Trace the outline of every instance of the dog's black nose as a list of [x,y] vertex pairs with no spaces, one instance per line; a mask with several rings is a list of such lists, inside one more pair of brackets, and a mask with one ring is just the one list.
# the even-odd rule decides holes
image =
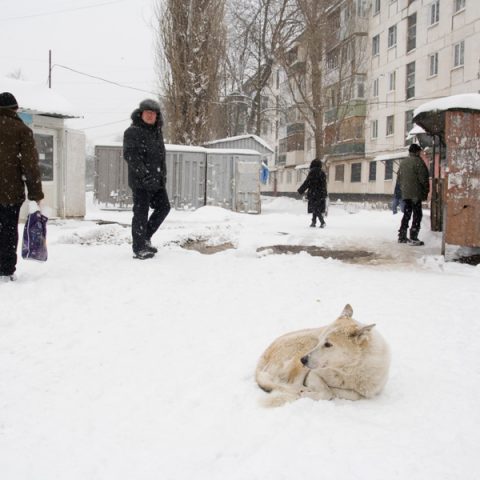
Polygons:
[[308,361],[308,356],[305,356],[300,359],[302,360],[300,360],[303,365],[306,365]]

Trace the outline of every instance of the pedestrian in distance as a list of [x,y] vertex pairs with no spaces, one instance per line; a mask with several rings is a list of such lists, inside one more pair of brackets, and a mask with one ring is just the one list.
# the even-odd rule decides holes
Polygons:
[[[409,156],[401,161],[397,176],[397,180],[400,186],[402,200],[404,201],[404,211],[399,231],[398,240],[399,243],[406,243],[417,246],[424,245],[424,242],[418,239],[423,214],[422,209],[422,201],[427,200],[430,188],[429,181],[429,172],[427,166],[420,156],[422,150],[420,146],[416,144],[412,144],[409,148]],[[413,215],[409,238],[407,236],[410,220]]]
[[[166,154],[162,131],[163,121],[159,104],[154,100],[148,99],[141,102],[131,115],[132,125],[124,132],[123,147],[124,158],[128,165],[128,182],[133,194],[132,244],[134,258],[143,259],[152,258],[158,250],[151,243],[152,237],[166,218],[170,210],[170,204],[166,189]],[[150,207],[154,211],[149,215]]]
[[0,281],[7,282],[15,280],[15,275],[17,260],[18,228],[20,208],[25,200],[25,186],[30,201],[40,202],[44,197],[42,187],[38,153],[35,144],[32,130],[26,125],[17,114],[19,106],[13,94],[9,92],[2,92],[0,96]]
[[326,224],[323,216],[326,210],[327,186],[326,175],[322,168],[321,160],[315,158],[311,163],[307,177],[298,190],[299,195],[303,195],[306,191],[306,195],[308,202],[308,208],[307,212],[312,215],[312,221],[310,225],[312,228],[316,227],[317,217],[320,222],[320,228],[324,228]]
[[395,183],[394,193],[392,201],[392,210],[393,214],[397,214],[398,212],[398,207],[403,214],[404,210],[404,202],[402,199],[401,190],[400,185],[397,177],[396,185]]

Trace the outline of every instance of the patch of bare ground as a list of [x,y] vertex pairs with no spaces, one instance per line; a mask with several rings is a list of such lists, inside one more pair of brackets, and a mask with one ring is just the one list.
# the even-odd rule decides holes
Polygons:
[[200,253],[205,254],[213,254],[221,252],[226,250],[236,248],[231,242],[227,242],[215,245],[208,244],[208,240],[204,239],[192,239],[190,238],[180,243],[180,246],[188,250],[194,250]]
[[289,245],[273,245],[258,248],[257,252],[269,251],[273,254],[297,254],[302,252],[306,252],[312,256],[334,259],[349,263],[364,264],[370,264],[381,263],[385,258],[373,252],[358,249],[352,250],[344,250],[328,249],[317,246]]

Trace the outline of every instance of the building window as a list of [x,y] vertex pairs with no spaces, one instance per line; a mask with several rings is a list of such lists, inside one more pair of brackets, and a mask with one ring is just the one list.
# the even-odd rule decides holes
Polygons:
[[292,182],[292,172],[289,168],[289,170],[287,170],[286,181],[287,184],[291,184]]
[[[412,130],[413,126],[413,116],[414,110],[409,110],[405,112],[405,138],[407,137],[409,132]],[[405,141],[405,145],[411,144],[412,140],[410,139]]]
[[362,76],[357,76],[355,80],[356,88],[356,97],[359,98],[365,98],[365,78]]
[[395,46],[397,43],[397,27],[398,26],[394,25],[388,28],[388,46],[389,48]]
[[53,135],[41,134],[34,133],[34,139],[39,158],[39,164],[41,176],[42,181],[54,181],[54,139]]
[[379,55],[380,49],[380,38],[379,33],[372,38],[372,55],[374,56]]
[[439,20],[439,14],[440,0],[434,0],[430,6],[430,25],[438,24]]
[[351,183],[356,183],[361,182],[361,163],[353,163],[351,166]]
[[373,80],[373,84],[372,93],[373,97],[378,97],[379,93],[379,79],[377,78]]
[[438,74],[438,52],[429,56],[429,75],[430,77],[434,76]]
[[385,175],[384,179],[387,180],[391,180],[393,177],[393,160],[386,160],[385,163]]
[[335,49],[327,53],[327,66],[329,70],[330,70],[334,69],[338,67],[338,51],[339,50]]
[[366,15],[367,8],[366,4],[366,0],[357,0],[357,15],[360,17],[365,17]]
[[463,66],[464,64],[464,41],[462,41],[454,45],[454,67]]
[[373,0],[373,15],[376,15],[380,13],[381,0]]
[[374,139],[378,138],[378,120],[373,120],[371,123],[371,138]]
[[388,73],[388,81],[389,91],[394,91],[396,88],[396,71],[395,71]]
[[409,99],[414,97],[415,95],[415,62],[410,62],[412,63],[407,64],[406,73],[406,98]]
[[416,34],[417,18],[417,14],[415,13],[407,17],[407,52],[409,52],[414,49],[416,48]]
[[335,181],[344,182],[344,165],[336,165],[335,168]]
[[386,121],[386,136],[389,136],[394,134],[394,115],[389,115],[391,116],[387,116]]
[[376,181],[376,170],[377,162],[375,161],[371,161],[369,164],[369,181]]
[[454,8],[454,13],[456,13],[465,8],[465,0],[453,0],[455,1]]

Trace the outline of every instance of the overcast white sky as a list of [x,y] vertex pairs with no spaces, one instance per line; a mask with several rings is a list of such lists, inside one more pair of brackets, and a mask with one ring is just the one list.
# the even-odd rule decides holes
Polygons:
[[[152,92],[156,91],[154,56],[153,12],[155,0],[0,0],[0,76],[5,76],[20,68],[25,80],[47,84],[48,74],[48,50],[52,49],[53,63],[132,87]],[[155,95],[116,86],[55,66],[52,73],[52,89],[65,97],[84,115],[84,119],[70,121],[71,127],[84,129],[89,142],[102,143],[122,134],[129,123],[130,114],[141,100]]]

